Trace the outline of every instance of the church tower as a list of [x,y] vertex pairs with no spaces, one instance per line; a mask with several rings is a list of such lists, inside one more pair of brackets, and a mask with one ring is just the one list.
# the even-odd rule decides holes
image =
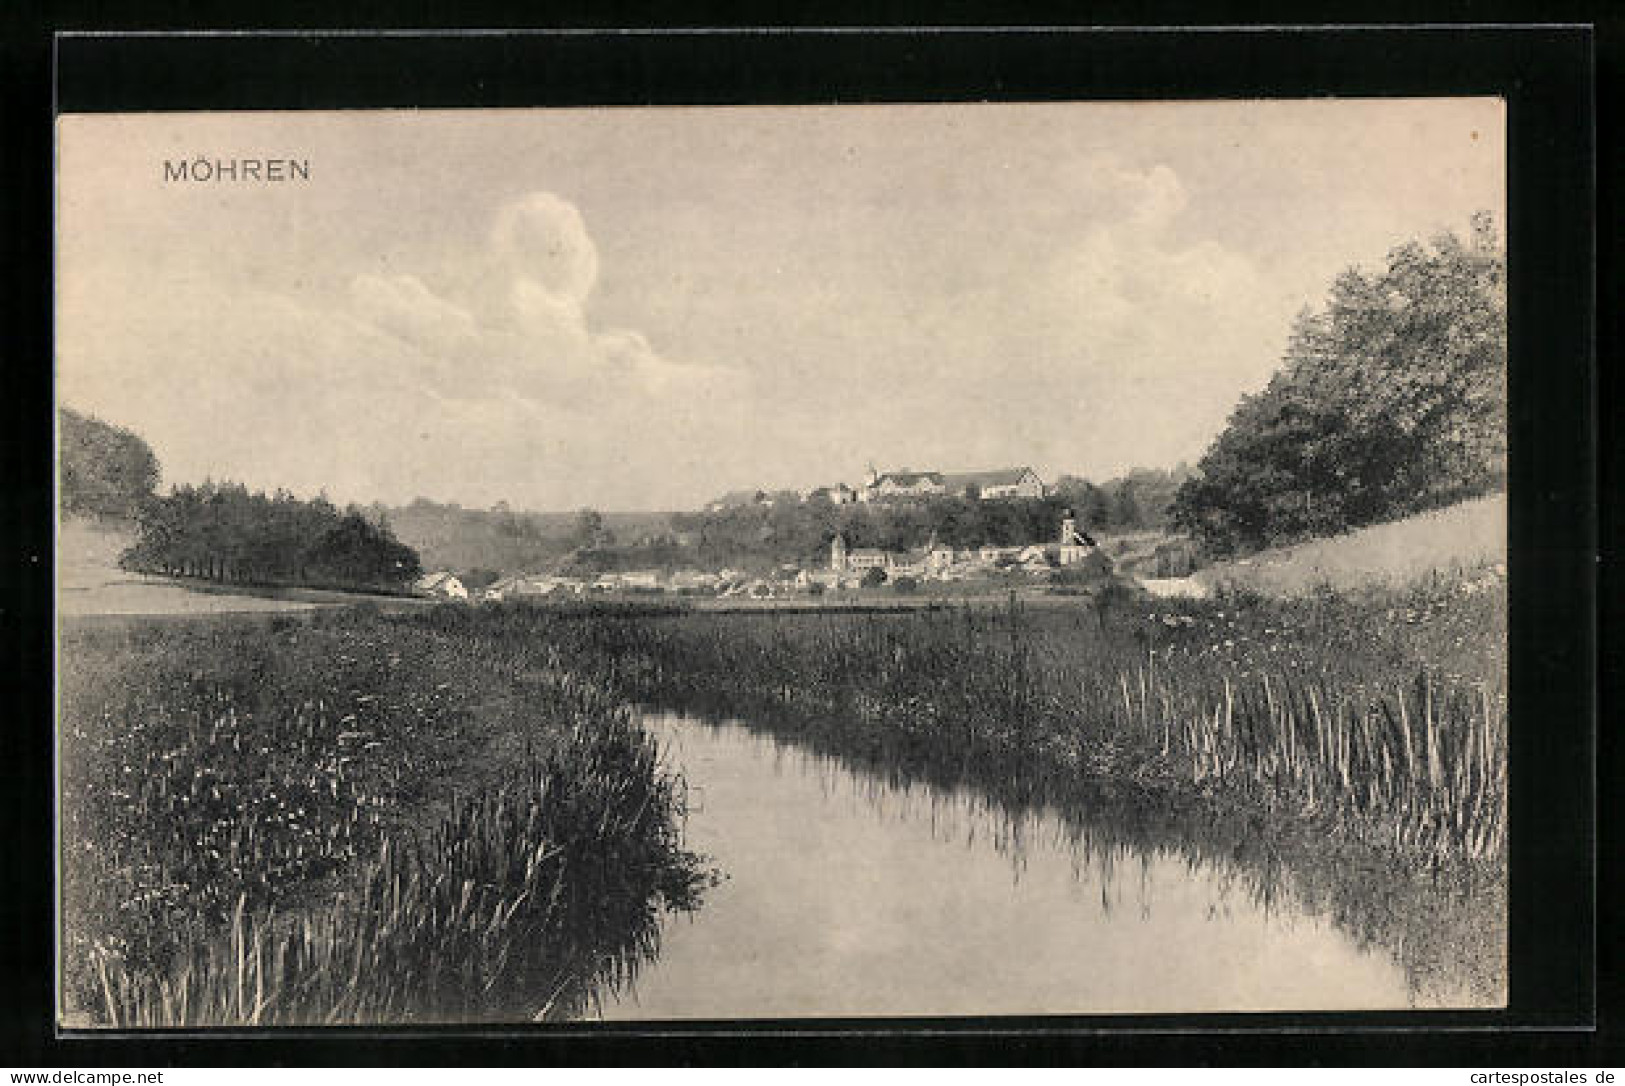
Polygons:
[[1078,531],[1072,511],[1068,509],[1063,512],[1060,533],[1059,561],[1062,566],[1073,565],[1083,561],[1094,549],[1093,542],[1089,537]]
[[843,536],[837,533],[831,544],[831,569],[836,572],[845,572],[847,567],[847,547]]

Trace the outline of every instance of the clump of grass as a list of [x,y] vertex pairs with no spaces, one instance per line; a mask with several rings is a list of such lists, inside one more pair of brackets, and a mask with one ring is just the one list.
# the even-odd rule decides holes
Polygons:
[[253,913],[241,895],[225,932],[190,946],[166,972],[138,971],[102,949],[92,952],[106,1023],[129,1027],[492,1021],[565,1016],[576,1012],[605,989],[622,986],[655,951],[660,907],[693,908],[699,886],[695,863],[678,848],[669,814],[675,804],[672,780],[659,771],[653,744],[620,713],[608,721],[578,721],[567,742],[544,758],[534,758],[497,790],[459,800],[426,841],[386,842],[328,907],[280,917],[273,906]]
[[[522,689],[486,667],[456,638],[423,635],[374,616],[350,615],[298,630],[250,623],[70,632],[62,647],[63,966],[65,1011],[123,1025],[356,1020],[370,1015],[427,1016],[497,1013],[496,996],[512,997],[515,1014],[536,988],[509,984],[518,968],[567,976],[554,1008],[588,997],[596,984],[620,981],[651,944],[655,909],[687,901],[696,861],[675,846],[680,806],[651,749],[619,703],[591,684]],[[357,953],[369,979],[351,984]]]

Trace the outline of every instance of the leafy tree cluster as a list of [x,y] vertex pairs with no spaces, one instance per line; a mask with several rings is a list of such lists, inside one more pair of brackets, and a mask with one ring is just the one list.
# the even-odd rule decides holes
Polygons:
[[1178,489],[1193,473],[1186,465],[1181,464],[1172,470],[1138,468],[1100,484],[1073,475],[1062,475],[1053,487],[1054,494],[1068,503],[1080,521],[1091,531],[1122,531],[1163,530],[1170,525],[1170,509]]
[[65,407],[59,411],[60,488],[62,511],[85,516],[127,518],[135,516],[152,497],[159,478],[159,462],[147,443],[131,432]]
[[324,498],[304,502],[281,490],[271,496],[249,492],[242,484],[178,486],[167,496],[150,499],[139,514],[137,542],[122,556],[125,568],[230,582],[295,584],[353,588],[397,588],[415,579],[421,572],[417,553],[397,540],[385,522],[373,522],[354,506],[342,512]]
[[1323,311],[1307,311],[1297,320],[1280,370],[1261,393],[1244,398],[1173,502],[1173,521],[1217,554],[1247,551],[1311,536],[1329,535],[1492,491],[1505,483],[1506,355],[1505,258],[1489,215],[1479,214],[1468,240],[1447,232],[1425,246],[1412,242],[1390,252],[1386,268],[1373,275],[1350,269],[1336,279]]

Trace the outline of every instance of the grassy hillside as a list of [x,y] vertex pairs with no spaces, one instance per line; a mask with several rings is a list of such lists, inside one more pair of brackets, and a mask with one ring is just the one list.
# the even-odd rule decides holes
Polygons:
[[1262,552],[1249,558],[1215,565],[1200,572],[1196,577],[1211,588],[1243,588],[1275,596],[1303,595],[1325,585],[1341,590],[1381,585],[1400,587],[1433,573],[1470,570],[1506,561],[1506,495],[1496,494],[1338,536]]

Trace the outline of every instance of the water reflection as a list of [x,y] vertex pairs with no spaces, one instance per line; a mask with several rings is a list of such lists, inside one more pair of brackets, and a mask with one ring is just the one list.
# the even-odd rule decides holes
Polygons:
[[1145,804],[1106,799],[1065,816],[1053,806],[1011,807],[978,792],[869,773],[743,727],[655,714],[645,721],[692,790],[686,847],[708,854],[727,875],[695,916],[668,919],[658,958],[628,990],[601,1007],[604,1018],[721,1018],[1405,1008],[1420,1003],[1483,1003],[1456,983],[1428,988],[1401,954],[1340,909],[1315,878],[1289,878],[1275,842],[1249,842],[1246,825],[1205,835],[1170,826]]

